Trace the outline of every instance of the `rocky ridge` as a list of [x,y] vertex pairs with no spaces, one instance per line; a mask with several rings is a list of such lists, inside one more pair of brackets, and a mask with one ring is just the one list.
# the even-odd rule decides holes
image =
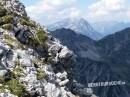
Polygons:
[[34,21],[29,18],[26,13],[24,5],[17,0],[0,0],[0,97],[36,97],[40,96],[45,97],[75,97],[75,95],[71,93],[71,92],[67,86],[68,83],[69,85],[70,80],[68,77],[68,70],[71,69],[71,66],[75,60],[75,57],[72,51],[71,51],[66,47],[61,44],[61,43],[42,27]]

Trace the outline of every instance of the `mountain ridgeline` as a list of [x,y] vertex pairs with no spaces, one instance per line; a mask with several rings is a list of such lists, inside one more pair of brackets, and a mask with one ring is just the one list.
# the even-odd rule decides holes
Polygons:
[[103,53],[103,56],[105,56],[109,63],[111,67],[115,72],[120,73],[120,75],[121,75],[123,79],[124,77],[126,81],[130,82],[130,75],[129,77],[130,73],[129,71],[130,67],[130,48],[129,50],[130,46],[130,28],[128,28],[111,35],[110,35],[104,38],[99,41],[98,41],[97,45],[101,47],[102,49],[103,50],[99,52]]
[[47,27],[49,31],[54,31],[54,30],[63,28],[70,29],[76,32],[76,33],[84,35],[89,37],[93,39],[94,40],[98,40],[102,38],[102,34],[101,34],[98,32],[94,30],[94,29],[85,19],[81,18],[68,18],[64,19],[60,21],[53,24],[48,25]]
[[76,88],[76,90],[72,89],[72,91],[77,93],[80,94],[81,97],[88,97],[86,92],[85,94],[84,92],[87,87],[88,83],[104,82],[109,81],[120,81],[118,80],[124,81],[127,83],[124,85],[111,86],[101,87],[92,88],[95,94],[99,97],[130,97],[130,82],[130,55],[130,28],[127,28],[114,34],[107,36],[102,39],[98,41],[95,41],[86,36],[78,34],[77,34],[72,30],[62,28],[64,29],[58,29],[54,31],[52,31],[52,34],[57,38],[65,45],[74,52],[77,56],[76,60],[77,60],[71,72],[72,72],[73,79],[74,78],[77,81],[72,83],[74,84],[71,86]]
[[99,32],[104,36],[106,36],[114,33],[126,28],[130,27],[130,23],[128,22],[124,22],[110,21],[102,21],[104,22],[99,22],[91,23],[92,27],[97,31],[101,31]]

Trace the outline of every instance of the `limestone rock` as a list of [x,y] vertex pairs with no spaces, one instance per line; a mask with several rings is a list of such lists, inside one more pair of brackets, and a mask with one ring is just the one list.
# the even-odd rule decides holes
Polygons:
[[[68,48],[64,46],[55,38],[41,26],[33,21],[28,17],[27,16],[24,5],[17,0],[0,0],[0,3],[4,10],[5,9],[9,15],[10,10],[13,14],[13,19],[10,23],[12,24],[12,29],[6,29],[1,27],[0,30],[0,77],[4,77],[7,73],[8,75],[8,80],[16,79],[16,83],[22,84],[21,85],[25,88],[25,92],[29,93],[34,97],[42,96],[43,97],[74,97],[74,96],[68,88],[67,85],[68,81],[69,83],[68,72],[64,67],[64,65],[72,64],[69,61],[73,60],[74,53],[68,49]],[[45,42],[44,44],[42,40],[41,42],[37,34],[39,29],[40,29],[40,34],[46,34],[48,38]],[[18,97],[9,92],[3,91],[3,93],[0,93],[0,97]],[[7,14],[5,14],[1,9],[0,13],[0,17]],[[53,63],[49,62],[47,58],[52,57],[52,59]],[[57,69],[57,65],[59,65],[62,69],[62,71],[61,71]],[[21,18],[23,21],[23,23],[21,23]]]
[[0,70],[0,77],[5,77],[6,73],[7,73],[7,70]]

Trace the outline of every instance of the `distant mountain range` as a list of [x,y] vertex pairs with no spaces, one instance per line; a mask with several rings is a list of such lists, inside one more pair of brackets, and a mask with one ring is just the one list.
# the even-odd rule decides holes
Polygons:
[[[72,90],[74,93],[78,93],[82,97],[88,97],[86,92],[85,94],[84,92],[87,87],[88,83],[92,83],[110,81],[117,81],[121,80],[126,82],[126,85],[121,85],[113,87],[111,86],[107,87],[103,87],[93,88],[94,94],[95,94],[99,97],[130,97],[130,88],[129,84],[130,80],[130,58],[130,46],[130,32],[129,23],[125,23],[111,22],[109,23],[103,22],[92,24],[90,25],[86,20],[82,19],[66,19],[49,26],[49,29],[56,38],[57,38],[65,45],[74,52],[77,56],[76,62],[72,69],[70,76],[71,77],[72,76],[74,80],[76,80],[77,81],[73,83],[71,87],[73,87]],[[99,35],[101,37],[96,37]],[[100,32],[101,34],[98,33]]]
[[64,45],[68,46],[68,48],[74,51],[74,52],[77,56],[77,61],[72,70],[72,75],[77,82],[72,85],[72,86],[77,89],[73,90],[72,88],[73,93],[74,92],[80,93],[81,97],[89,97],[83,92],[87,85],[88,83],[97,82],[112,81],[116,81],[121,80],[126,82],[126,85],[118,86],[101,87],[93,88],[95,94],[99,97],[130,97],[130,84],[129,86],[130,78],[130,48],[130,28],[125,29],[114,34],[107,36],[102,39],[98,41],[95,41],[86,36],[77,34],[73,30],[67,29],[61,28],[63,29],[58,29],[54,31],[52,31],[52,34],[61,41]]
[[104,22],[99,22],[93,23],[91,24],[94,29],[99,32],[104,36],[106,36],[110,34],[112,34],[119,31],[124,29],[128,27],[130,27],[130,22],[124,22],[110,21],[102,21]]
[[92,23],[90,24],[88,21],[82,18],[68,18],[64,19],[49,25],[47,27],[49,31],[53,31],[55,30],[64,28],[73,30],[74,31],[79,34],[81,34],[87,36],[92,39],[94,40],[98,40],[106,36],[114,33],[124,29],[128,27],[130,27],[130,23],[129,22],[125,22],[109,21],[98,22]]
[[91,26],[85,19],[81,18],[66,18],[66,19],[59,21],[53,24],[48,25],[48,30],[53,31],[57,29],[66,28],[66,29],[70,29],[76,32],[76,33],[84,35],[89,37],[93,39],[94,40],[98,40],[102,38],[102,35],[91,27]]

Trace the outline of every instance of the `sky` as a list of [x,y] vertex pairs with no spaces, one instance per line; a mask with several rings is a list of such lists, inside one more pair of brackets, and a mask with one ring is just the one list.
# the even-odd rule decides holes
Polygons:
[[127,22],[129,22],[130,20],[130,0],[21,0],[21,2],[25,5],[26,9],[27,12],[30,17],[35,20],[42,24],[47,25],[55,22],[69,17],[70,18],[83,18],[90,22],[110,21]]

